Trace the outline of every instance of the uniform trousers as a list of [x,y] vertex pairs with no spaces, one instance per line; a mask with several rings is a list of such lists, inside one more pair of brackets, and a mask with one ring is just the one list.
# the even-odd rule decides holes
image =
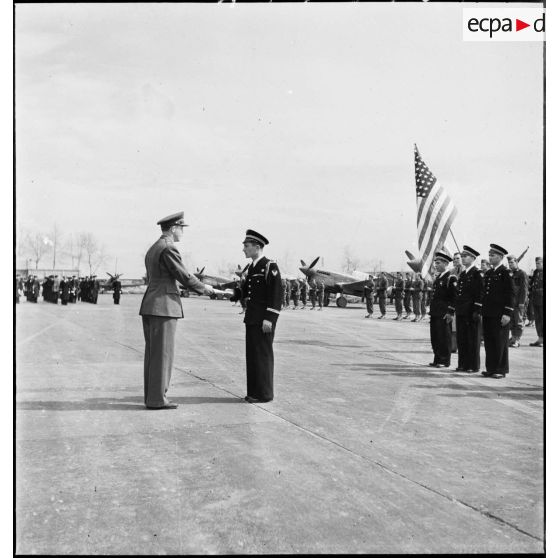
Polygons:
[[531,322],[535,320],[534,310],[534,306],[533,302],[531,298],[530,297],[526,306],[526,318]]
[[120,301],[120,294],[118,293],[119,294],[114,294],[113,297],[114,303],[115,305],[119,305]]
[[142,318],[145,343],[144,368],[144,402],[147,407],[161,407],[169,402],[166,396],[172,374],[174,355],[174,345],[177,322],[177,318],[145,315]]
[[312,307],[313,308],[315,308],[317,299],[316,294],[315,292],[311,291],[309,296]]
[[323,307],[324,299],[324,294],[325,293],[321,292],[319,293],[318,294],[318,304],[321,309]]
[[421,310],[421,315],[423,318],[425,317],[427,313],[426,304],[426,293],[422,293],[421,300],[420,308]]
[[415,316],[419,316],[421,311],[420,309],[421,303],[421,293],[417,293],[419,294],[413,294],[412,298],[413,304],[413,312]]
[[298,307],[299,296],[298,293],[293,293],[292,296],[293,303],[294,307]]
[[378,294],[378,302],[380,310],[382,316],[386,314],[386,296],[385,292],[383,293]]
[[373,312],[373,297],[371,296],[367,296],[366,299],[366,306],[368,314],[372,314]]
[[480,320],[475,321],[472,316],[464,315],[458,315],[456,324],[457,328],[456,337],[457,335],[458,367],[467,370],[474,370],[478,371],[480,368],[480,353],[481,333]]
[[538,337],[543,338],[544,340],[545,334],[545,306],[543,305],[533,304],[534,315],[536,330]]
[[431,316],[430,323],[430,329],[431,343],[434,355],[434,364],[440,364],[449,366],[451,358],[451,343],[452,339],[451,330],[451,324],[447,323],[444,317]]
[[411,292],[405,292],[404,299],[404,306],[405,310],[409,315],[412,311],[411,304]]
[[498,373],[507,374],[509,370],[508,354],[509,324],[506,326],[501,326],[501,317],[491,317],[483,316],[482,320],[483,328],[484,345],[486,356],[486,371],[490,373]]
[[522,336],[524,324],[523,321],[523,316],[518,306],[516,306],[513,311],[511,316],[510,325],[510,329],[511,335],[514,339],[519,340]]
[[264,333],[262,330],[262,324],[246,324],[246,361],[247,383],[247,396],[261,400],[272,400],[274,396],[273,386],[274,366],[274,362],[273,343],[276,325],[273,324],[271,333]]
[[395,306],[396,312],[398,315],[402,314],[403,309],[401,297],[397,297],[396,295],[395,300]]

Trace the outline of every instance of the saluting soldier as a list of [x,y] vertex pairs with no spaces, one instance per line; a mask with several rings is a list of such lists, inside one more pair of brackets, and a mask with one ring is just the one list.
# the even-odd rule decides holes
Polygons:
[[472,373],[479,372],[480,366],[480,352],[481,330],[480,325],[482,305],[483,279],[478,268],[473,265],[475,259],[479,256],[479,252],[464,244],[462,254],[463,269],[460,274],[457,283],[457,294],[455,308],[457,330],[456,335],[457,339],[458,361],[457,371]]
[[535,261],[536,263],[536,268],[533,274],[531,293],[532,298],[536,329],[538,338],[536,342],[530,343],[530,346],[544,346],[545,328],[545,313],[544,288],[545,283],[544,280],[543,257],[537,257]]
[[282,304],[281,297],[281,276],[276,262],[268,259],[263,254],[263,248],[270,243],[264,236],[248,228],[243,244],[243,250],[246,257],[252,259],[252,263],[248,269],[246,281],[242,288],[242,293],[235,293],[235,297],[244,296],[247,304],[244,320],[246,331],[246,358],[247,392],[245,400],[251,403],[268,402],[274,399],[274,362],[273,343],[276,326]]
[[513,308],[513,285],[509,272],[502,262],[507,251],[499,245],[490,244],[489,261],[492,268],[486,271],[484,278],[484,284],[482,304],[482,315],[483,333],[486,356],[486,371],[481,372],[484,377],[503,378],[509,373],[508,346],[510,318]]
[[411,275],[408,271],[405,275],[404,288],[404,307],[407,315],[402,318],[404,319],[408,319],[412,313],[411,302],[413,289],[412,284],[412,280]]
[[420,321],[421,317],[421,307],[422,293],[424,285],[424,282],[420,273],[416,273],[412,285],[413,290],[412,292],[413,312],[415,316],[412,321],[415,322]]
[[370,318],[373,313],[373,307],[374,285],[374,280],[373,275],[369,275],[368,279],[364,286],[364,295],[366,303],[367,313],[364,318]]
[[402,303],[404,287],[405,283],[402,276],[402,272],[397,272],[395,281],[393,289],[395,305],[396,314],[397,314],[394,320],[401,320],[402,318],[403,307]]
[[176,409],[178,405],[168,400],[166,395],[170,381],[173,367],[175,334],[178,319],[184,317],[177,281],[186,289],[191,289],[201,294],[211,295],[214,288],[204,284],[186,270],[182,262],[180,254],[174,243],[180,241],[183,235],[184,213],[180,212],[159,220],[157,224],[161,226],[162,235],[150,248],[145,257],[147,280],[147,288],[140,307],[145,341],[144,374],[144,404],[149,409]]
[[448,265],[451,261],[451,257],[443,252],[436,252],[434,261],[437,272],[439,273],[434,282],[432,298],[430,309],[430,330],[431,342],[434,355],[434,360],[428,365],[436,368],[449,367],[451,359],[451,326],[455,309],[456,288],[457,278],[451,274]]
[[324,280],[320,280],[318,281],[317,282],[317,287],[318,303],[319,307],[318,310],[321,311],[323,307],[324,303],[324,297],[326,296],[325,291],[325,285],[323,281]]
[[524,319],[525,303],[527,298],[528,288],[528,279],[527,275],[523,270],[519,269],[517,258],[513,255],[508,255],[507,257],[509,268],[509,272],[512,279],[513,295],[513,311],[511,316],[510,327],[511,337],[509,341],[509,346],[515,348],[520,346],[520,340],[522,336],[524,324]]
[[380,276],[377,280],[376,285],[376,290],[380,312],[378,319],[384,319],[386,312],[386,298],[387,294],[388,282],[385,273],[381,271]]
[[118,278],[114,280],[113,285],[113,301],[115,305],[119,305],[122,291],[122,285],[119,279]]

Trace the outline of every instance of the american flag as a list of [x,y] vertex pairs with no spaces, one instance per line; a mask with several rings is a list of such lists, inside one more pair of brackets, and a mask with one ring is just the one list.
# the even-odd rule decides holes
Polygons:
[[415,157],[415,171],[417,214],[417,228],[418,236],[419,260],[422,276],[426,277],[430,270],[435,253],[443,247],[448,233],[457,213],[456,209],[451,199],[422,159],[416,145],[414,149]]

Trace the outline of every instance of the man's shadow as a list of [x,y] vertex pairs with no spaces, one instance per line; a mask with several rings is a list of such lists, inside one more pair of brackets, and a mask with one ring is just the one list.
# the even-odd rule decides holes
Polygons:
[[[90,398],[79,401],[21,401],[16,403],[16,409],[22,411],[30,410],[35,411],[118,411],[140,411],[145,410],[143,396],[131,396],[115,399],[107,397],[101,398]],[[172,397],[173,402],[183,405],[210,404],[235,403],[244,403],[244,399],[239,397],[219,397],[186,396],[182,397]]]

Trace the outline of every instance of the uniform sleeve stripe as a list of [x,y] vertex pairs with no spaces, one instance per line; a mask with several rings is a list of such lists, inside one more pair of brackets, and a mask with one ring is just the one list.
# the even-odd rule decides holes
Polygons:
[[482,307],[482,303],[480,303],[476,302],[475,305],[480,306]]
[[511,307],[505,307],[506,309],[514,311],[513,310],[513,308]]
[[274,313],[279,314],[280,312],[278,310],[271,308],[266,308],[266,310]]

